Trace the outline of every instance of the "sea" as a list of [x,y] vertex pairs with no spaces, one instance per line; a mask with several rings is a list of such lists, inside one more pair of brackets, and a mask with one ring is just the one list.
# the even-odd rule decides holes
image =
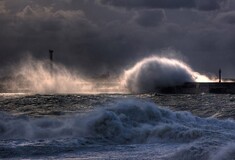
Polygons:
[[120,159],[141,160],[145,159],[166,160],[235,160],[235,95],[225,94],[159,94],[49,94],[7,93],[0,93],[0,159],[72,159],[91,160]]

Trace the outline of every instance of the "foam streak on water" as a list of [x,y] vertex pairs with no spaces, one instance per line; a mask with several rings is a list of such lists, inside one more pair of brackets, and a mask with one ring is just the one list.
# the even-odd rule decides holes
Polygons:
[[68,157],[101,159],[108,158],[120,159],[121,158],[144,159],[146,155],[153,156],[157,159],[206,159],[214,159],[215,154],[219,157],[230,159],[234,158],[235,150],[234,146],[235,136],[235,122],[232,120],[221,120],[210,118],[201,118],[194,116],[188,112],[177,112],[162,108],[153,103],[147,101],[134,99],[127,99],[125,100],[116,100],[108,105],[105,103],[100,107],[92,111],[84,113],[69,114],[62,116],[53,116],[39,118],[26,116],[15,116],[5,113],[1,113],[0,118],[0,156],[8,158],[18,157],[31,158],[37,156],[44,158],[46,157],[57,158],[64,158]]

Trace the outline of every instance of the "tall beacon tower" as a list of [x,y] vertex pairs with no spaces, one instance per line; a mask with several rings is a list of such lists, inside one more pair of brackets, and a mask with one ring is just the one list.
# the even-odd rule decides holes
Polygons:
[[52,76],[53,73],[53,53],[54,51],[50,49],[49,50],[50,65],[50,72]]
[[221,77],[222,79],[221,74],[222,72],[220,68],[219,70],[219,83],[221,83]]

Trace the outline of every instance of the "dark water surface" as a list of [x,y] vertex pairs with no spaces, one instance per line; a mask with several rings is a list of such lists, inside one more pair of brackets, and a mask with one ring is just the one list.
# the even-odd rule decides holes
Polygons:
[[226,159],[231,160],[235,159],[235,95],[219,95],[209,94],[187,95],[155,95],[151,94],[135,95],[65,95],[43,95],[21,94],[0,94],[0,158],[13,159],[20,159],[24,158],[31,159],[137,159],[176,159],[189,160],[198,159],[213,160]]

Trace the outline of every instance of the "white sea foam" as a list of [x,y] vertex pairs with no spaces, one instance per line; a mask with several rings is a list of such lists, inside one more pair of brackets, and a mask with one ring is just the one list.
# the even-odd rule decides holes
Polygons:
[[235,143],[233,140],[233,143],[231,142],[226,145],[221,147],[218,149],[217,149],[216,153],[211,154],[211,155],[210,159],[213,160],[235,160]]
[[12,116],[1,113],[0,120],[0,139],[39,139],[70,138],[85,138],[89,137],[93,139],[98,139],[100,138],[111,143],[150,143],[158,141],[186,142],[190,142],[202,137],[218,132],[221,134],[226,131],[226,136],[234,135],[235,125],[234,121],[230,120],[204,119],[194,116],[187,112],[174,112],[159,107],[153,103],[136,100],[125,100],[117,102],[111,106],[106,106],[105,109],[100,109],[83,115],[79,114],[62,117],[52,118],[35,118],[24,116]]
[[125,70],[123,74],[101,80],[99,79],[93,79],[85,77],[77,71],[72,71],[61,64],[53,63],[52,68],[50,66],[50,62],[46,60],[37,60],[31,57],[25,59],[21,64],[14,67],[13,77],[12,81],[7,82],[7,88],[12,91],[20,92],[29,91],[35,93],[90,93],[88,94],[97,93],[138,93],[155,91],[157,87],[166,87],[171,86],[180,85],[186,82],[210,82],[215,81],[215,78],[210,78],[207,76],[194,71],[190,66],[180,60],[163,57],[153,56],[154,57],[145,58],[129,69]]
[[[234,120],[220,120],[212,118],[202,118],[194,116],[188,112],[177,112],[162,108],[153,103],[146,101],[134,99],[121,99],[109,104],[104,104],[98,109],[85,113],[57,116],[43,117],[39,118],[26,116],[15,116],[4,113],[0,113],[0,150],[3,151],[2,157],[14,157],[13,153],[17,156],[23,154],[30,157],[36,154],[41,154],[45,156],[57,154],[61,152],[65,153],[69,150],[79,150],[81,149],[94,155],[94,150],[88,147],[100,146],[97,151],[101,150],[105,152],[105,155],[110,154],[104,147],[112,145],[114,149],[113,154],[119,153],[118,146],[120,145],[123,150],[129,149],[130,154],[134,154],[127,145],[143,146],[143,148],[150,147],[147,152],[148,156],[153,155],[160,159],[185,160],[231,159],[234,157],[234,144],[230,142],[235,141],[235,124]],[[140,156],[141,160],[144,156],[139,149],[136,157]],[[232,144],[225,145],[228,141]],[[122,158],[118,155],[117,159]],[[161,158],[158,157],[161,152]],[[30,152],[27,151],[30,147]],[[151,147],[154,144],[154,148]]]
[[166,87],[185,84],[183,83],[188,82],[210,82],[214,81],[214,79],[207,76],[194,71],[190,66],[183,62],[179,60],[170,58],[154,56],[148,58],[146,58],[137,63],[131,68],[125,71],[125,72],[123,76],[123,85],[131,92],[138,93],[154,91],[156,90],[156,87]]

